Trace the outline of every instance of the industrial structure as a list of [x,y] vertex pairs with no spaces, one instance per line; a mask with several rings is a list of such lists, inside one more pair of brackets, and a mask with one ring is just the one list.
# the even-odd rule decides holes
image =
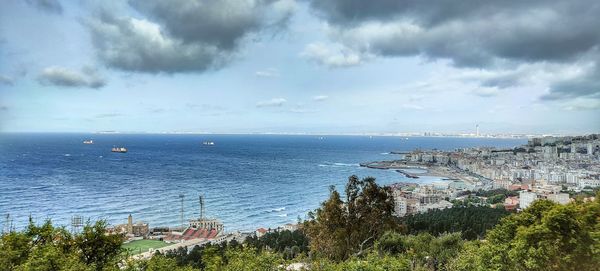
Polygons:
[[[166,241],[184,241],[194,239],[198,239],[202,238],[207,239],[212,239],[220,235],[224,232],[224,226],[222,222],[215,218],[207,218],[205,208],[204,196],[200,194],[199,198],[200,216],[196,219],[190,219],[187,228],[182,224],[181,232],[172,232],[166,235],[164,239]],[[183,222],[183,195],[179,195],[182,201],[181,217]]]

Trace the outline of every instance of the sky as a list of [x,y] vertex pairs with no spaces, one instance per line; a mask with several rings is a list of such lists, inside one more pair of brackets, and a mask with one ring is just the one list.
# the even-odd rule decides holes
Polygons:
[[86,132],[109,131],[132,132],[265,133],[393,133],[420,132],[473,133],[478,123],[481,133],[579,134],[600,132],[600,2],[595,0],[418,1],[374,0],[225,0],[215,1],[193,0],[68,1],[50,0],[4,0],[0,9],[0,132]]

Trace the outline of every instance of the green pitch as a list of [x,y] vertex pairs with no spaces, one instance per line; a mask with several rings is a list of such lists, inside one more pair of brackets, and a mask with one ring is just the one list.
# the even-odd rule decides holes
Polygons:
[[124,244],[121,246],[125,249],[129,251],[133,254],[137,254],[141,253],[146,252],[151,248],[160,248],[169,245],[169,243],[157,240],[136,240]]

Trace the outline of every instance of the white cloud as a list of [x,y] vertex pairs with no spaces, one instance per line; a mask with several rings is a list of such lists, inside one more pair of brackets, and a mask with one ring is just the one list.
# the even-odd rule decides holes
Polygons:
[[51,66],[42,70],[38,77],[39,82],[44,85],[49,85],[67,87],[80,87],[99,88],[103,87],[106,83],[104,79],[98,75],[95,69],[87,67],[84,67],[81,71],[77,71],[62,67],[56,66]]
[[426,109],[422,106],[415,104],[401,104],[400,107],[401,109],[410,110],[423,110]]
[[369,59],[369,56],[341,45],[337,44],[311,43],[306,46],[301,54],[301,56],[320,65],[326,66],[332,68],[348,67],[360,65]]
[[312,99],[314,101],[324,101],[328,99],[329,97],[330,96],[323,95],[319,95],[317,96],[313,96]]
[[287,100],[283,98],[271,98],[273,99],[262,101],[260,101],[256,103],[256,107],[260,108],[265,107],[280,107],[287,102]]
[[271,68],[269,69],[258,71],[255,72],[255,76],[260,77],[279,77],[280,75],[278,70]]
[[596,99],[577,98],[565,103],[562,108],[569,111],[590,110],[596,110],[600,109],[600,100]]

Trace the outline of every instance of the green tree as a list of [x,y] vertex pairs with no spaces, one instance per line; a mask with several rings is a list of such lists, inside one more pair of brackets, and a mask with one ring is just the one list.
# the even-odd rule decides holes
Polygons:
[[599,245],[600,211],[600,196],[593,202],[577,202],[566,205],[561,205],[545,200],[536,201],[531,206],[520,213],[506,217],[493,229],[488,232],[485,242],[474,242],[468,245],[466,250],[451,264],[453,270],[577,270],[596,270],[600,263]]
[[356,176],[350,176],[345,189],[345,202],[341,200],[340,194],[331,186],[330,191],[330,197],[314,212],[309,213],[309,220],[305,222],[305,228],[310,240],[311,251],[335,261],[340,261],[354,255],[359,256],[369,247],[386,231],[397,227],[393,214],[394,205],[391,190],[387,187],[381,187],[377,185],[374,178],[370,177],[361,180]]
[[95,270],[99,271],[108,268],[109,266],[117,266],[118,262],[122,260],[120,256],[122,251],[121,247],[123,243],[123,236],[114,234],[110,235],[106,233],[106,222],[101,220],[92,225],[89,223],[84,226],[82,233],[76,236],[75,241],[75,246],[79,249],[81,258],[84,263],[89,266],[93,266]]
[[406,227],[407,233],[414,234],[426,232],[436,236],[447,232],[460,232],[463,238],[470,240],[481,238],[485,235],[486,231],[498,224],[501,218],[511,214],[503,209],[476,206],[468,207],[457,207],[440,210],[432,210],[428,212],[411,215],[401,219],[401,221]]

